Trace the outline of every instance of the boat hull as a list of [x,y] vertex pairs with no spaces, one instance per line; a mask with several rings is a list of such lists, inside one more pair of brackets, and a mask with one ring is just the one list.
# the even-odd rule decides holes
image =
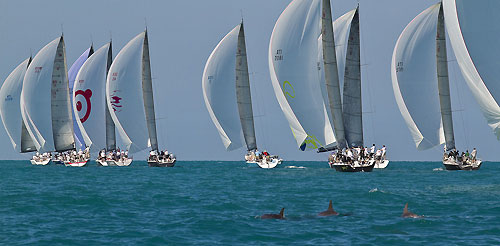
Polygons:
[[475,163],[471,164],[462,164],[461,162],[449,161],[443,161],[443,164],[446,170],[469,170],[467,171],[475,170],[479,170],[482,164],[482,161],[478,160],[476,160]]
[[53,160],[49,159],[41,161],[36,161],[32,159],[30,161],[32,165],[43,165],[41,166],[49,165],[52,161]]
[[381,161],[376,161],[375,164],[374,168],[378,169],[382,169],[387,167],[389,163],[389,160],[383,160]]
[[86,166],[88,161],[82,161],[80,162],[65,162],[64,165],[70,167],[82,167]]
[[106,167],[111,166],[128,166],[132,163],[133,159],[127,159],[118,161],[112,160],[98,160],[100,159],[96,160],[96,161],[99,167],[100,166]]
[[375,166],[375,161],[373,161],[369,164],[361,165],[357,164],[357,162],[353,165],[346,163],[329,163],[330,167],[335,169],[336,171],[343,172],[372,172]]
[[278,165],[282,163],[282,159],[274,159],[271,161],[248,161],[246,162],[249,167],[259,167],[265,169],[270,169],[274,168]]
[[148,166],[151,167],[174,167],[175,165],[176,159],[174,159],[170,161],[148,161]]

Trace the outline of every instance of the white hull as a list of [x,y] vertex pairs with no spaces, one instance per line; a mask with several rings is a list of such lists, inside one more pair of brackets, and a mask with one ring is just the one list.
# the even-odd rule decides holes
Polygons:
[[97,164],[101,166],[128,166],[132,163],[133,159],[129,158],[130,159],[119,160],[121,161],[109,160],[104,160],[106,161],[100,160],[96,160]]
[[31,164],[36,165],[46,165],[50,164],[51,160],[51,159],[42,160],[40,161],[36,161],[32,159],[30,160]]
[[278,165],[282,163],[282,159],[273,159],[270,161],[263,160],[259,161],[246,161],[247,165],[252,166],[256,166],[261,168],[268,169],[274,168]]
[[65,166],[74,167],[82,167],[86,166],[86,165],[88,161],[82,161],[80,162],[65,162],[64,164]]
[[374,168],[378,169],[382,169],[387,167],[389,163],[389,160],[383,160],[381,161],[376,161],[375,164]]

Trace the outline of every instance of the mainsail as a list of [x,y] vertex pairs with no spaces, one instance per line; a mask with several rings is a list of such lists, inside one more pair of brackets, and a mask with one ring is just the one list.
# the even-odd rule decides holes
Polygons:
[[[237,98],[237,86],[235,79],[243,83],[240,78],[237,77],[237,54],[239,35],[242,25],[238,25],[225,36],[218,44],[209,57],[205,66],[202,81],[202,86],[205,103],[211,118],[217,129],[225,147],[228,151],[240,148],[243,144],[242,137],[242,124],[244,120],[240,119],[239,106]],[[240,76],[245,71],[239,71]],[[248,77],[248,70],[246,70],[247,75]],[[243,57],[239,57],[241,61]],[[240,90],[240,94],[244,89]],[[243,60],[241,65],[243,67]]]
[[493,130],[496,136],[500,139],[500,83],[497,81],[500,76],[500,48],[497,44],[500,37],[500,16],[497,11],[500,10],[500,1],[496,0],[473,1],[457,0],[443,0],[445,24],[450,38],[450,42],[456,57],[462,73],[488,124]]
[[[74,97],[73,109],[78,126],[83,136],[86,146],[90,146],[90,151],[94,153],[107,147],[107,141],[114,141],[114,139],[107,140],[108,135],[106,126],[106,115],[109,115],[106,102],[105,89],[107,73],[111,50],[111,43],[108,43],[99,49],[87,59],[80,69],[74,83],[73,99]],[[114,135],[114,127],[112,130]]]
[[63,151],[75,149],[73,125],[67,74],[65,47],[63,37],[59,37],[48,44],[37,53],[27,70],[24,78],[21,103],[24,107],[23,120],[30,135],[34,140],[36,147],[40,152]]
[[[73,89],[73,85],[74,87],[76,77],[79,71],[86,60],[91,56],[94,51],[93,50],[93,45],[91,45],[91,47],[84,51],[82,55],[74,62],[68,71],[68,75],[69,87],[70,95],[73,95],[74,90]],[[73,125],[75,136],[75,143],[77,148],[82,149],[84,141],[82,134],[77,124],[77,117],[73,117]],[[73,97],[71,97],[71,105],[75,104],[73,103]],[[76,111],[73,112],[76,113]]]
[[424,11],[410,22],[399,37],[394,50],[391,67],[392,80],[395,97],[402,115],[411,133],[417,148],[421,150],[430,148],[440,144],[444,143],[438,86],[438,74],[437,49],[438,17],[440,10],[440,5],[439,3],[432,6]]
[[5,81],[0,89],[0,113],[2,120],[4,126],[12,144],[15,150],[22,153],[36,151],[36,148],[23,122],[21,113],[20,100],[22,87],[25,74],[31,60],[31,58],[28,58],[15,68]]
[[109,70],[106,86],[106,95],[108,107],[112,118],[120,137],[127,148],[132,152],[136,152],[150,147],[154,150],[158,150],[156,131],[150,64],[147,31],[144,31],[131,40],[117,55]]
[[[269,66],[273,86],[278,102],[288,121],[298,145],[303,150],[317,149],[335,143],[335,136],[330,122],[329,103],[322,94],[331,94],[332,90],[327,93],[325,83],[321,83],[324,75],[322,62],[318,61],[318,53],[321,49],[321,42],[317,42],[321,32],[321,0],[293,0],[283,12],[277,21],[271,37],[269,49]],[[326,65],[336,67],[330,73],[335,74],[337,69],[334,61],[329,61]],[[327,52],[331,57],[335,58],[335,54],[331,55],[331,46]],[[338,79],[334,80],[336,75],[329,79],[338,84]],[[333,37],[331,33],[331,42],[333,47]],[[335,105],[334,109],[338,110],[339,106]]]
[[359,11],[358,7],[337,19],[334,23],[334,30],[335,36],[338,71],[340,84],[343,88],[342,112],[343,112],[345,136],[348,146],[363,146],[362,102],[361,91],[360,47]]
[[247,146],[247,150],[256,150],[257,148],[255,132],[254,125],[254,121],[251,97],[251,93],[249,79],[248,66],[244,31],[243,22],[240,27],[238,38],[238,44],[236,54],[236,90],[238,109],[243,133],[245,141]]
[[337,61],[335,49],[335,43],[333,29],[330,0],[323,0],[322,11],[321,27],[323,51],[323,61],[327,94],[328,95],[330,110],[332,118],[337,146],[341,149],[346,147],[345,133],[340,88],[338,73]]

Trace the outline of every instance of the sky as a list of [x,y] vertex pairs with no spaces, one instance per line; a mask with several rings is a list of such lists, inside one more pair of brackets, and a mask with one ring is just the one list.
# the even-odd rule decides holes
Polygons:
[[[327,153],[319,154],[313,151],[303,152],[299,150],[274,94],[269,73],[268,60],[268,45],[275,22],[290,0],[120,0],[89,0],[83,1],[49,0],[42,1],[30,0],[0,1],[0,74],[0,81],[4,80],[18,64],[64,32],[68,67],[93,43],[96,49],[113,39],[113,56],[131,39],[148,27],[156,115],[160,148],[166,148],[177,155],[178,160],[242,160],[246,150],[242,148],[231,152],[226,151],[204,104],[201,82],[204,66],[211,52],[222,38],[244,18],[247,49],[257,140],[259,147],[288,160],[327,160]],[[333,0],[332,4],[333,18],[337,18],[360,4],[360,14],[363,112],[365,144],[387,145],[389,159],[407,161],[441,161],[442,147],[438,146],[430,150],[418,152],[396,104],[392,88],[390,66],[394,45],[405,26],[418,14],[438,1],[434,0]],[[449,48],[449,67],[454,121],[457,147],[461,150],[478,148],[478,156],[484,160],[498,160],[500,144],[487,124],[462,77],[453,53]],[[28,159],[32,154],[20,154],[15,152],[3,127],[0,128],[0,159]],[[135,154],[135,159],[146,159],[146,152]]]

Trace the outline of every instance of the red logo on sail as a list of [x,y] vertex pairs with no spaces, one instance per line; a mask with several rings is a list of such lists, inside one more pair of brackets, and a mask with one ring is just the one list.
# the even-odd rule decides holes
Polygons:
[[122,98],[116,95],[116,92],[118,92],[118,90],[115,90],[111,96],[111,100],[110,101],[113,108],[114,112],[120,112],[122,107],[121,102]]
[[[81,123],[83,123],[89,118],[91,111],[91,101],[92,91],[89,89],[88,89],[84,91],[81,90],[75,91],[75,101],[77,96],[77,95],[81,95],[85,98],[85,102],[87,106],[86,109],[85,116],[80,119]],[[82,101],[78,100],[76,103],[76,107],[78,112],[80,112],[81,111],[83,107],[82,105]]]

